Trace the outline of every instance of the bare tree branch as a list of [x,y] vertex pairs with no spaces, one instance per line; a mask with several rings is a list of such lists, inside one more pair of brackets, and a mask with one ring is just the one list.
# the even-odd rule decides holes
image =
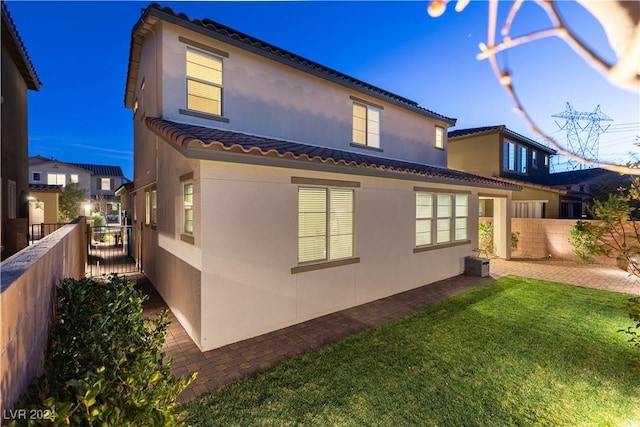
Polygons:
[[[602,2],[595,2],[587,0],[578,0],[603,26],[611,45],[618,57],[617,64],[611,64],[604,60],[580,39],[569,27],[558,11],[554,1],[544,0],[535,0],[537,4],[545,11],[553,27],[511,39],[510,35],[512,24],[519,11],[523,1],[517,0],[513,3],[500,33],[502,37],[501,43],[496,43],[498,12],[498,0],[489,0],[489,9],[487,43],[481,43],[478,59],[487,59],[495,75],[512,99],[515,105],[514,110],[526,120],[534,133],[542,138],[559,153],[576,161],[627,175],[640,175],[640,169],[633,167],[583,158],[565,149],[541,131],[520,100],[514,88],[513,78],[509,70],[503,69],[498,64],[496,54],[522,44],[553,36],[561,38],[567,45],[584,59],[586,63],[603,73],[609,82],[625,89],[637,92],[640,88],[640,2],[617,0]],[[442,15],[445,11],[448,0],[432,0],[428,10],[429,14],[434,17]],[[455,10],[460,11],[467,5],[459,0]]]

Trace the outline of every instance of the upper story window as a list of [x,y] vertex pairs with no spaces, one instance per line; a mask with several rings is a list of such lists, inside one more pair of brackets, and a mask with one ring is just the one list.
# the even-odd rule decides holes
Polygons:
[[533,168],[537,169],[538,165],[537,160],[537,151],[533,150],[532,151],[532,160],[531,165],[532,163],[532,168]]
[[66,175],[64,174],[48,173],[47,176],[47,184],[50,185],[58,185],[65,186],[66,184]]
[[33,172],[32,175],[32,181],[36,182],[40,182],[41,180],[41,173],[39,172]]
[[545,167],[549,167],[549,156],[547,155],[545,155],[544,162]]
[[70,182],[73,183],[77,183],[79,182],[79,178],[78,174],[71,174],[70,177]]
[[440,127],[441,126],[436,126],[435,141],[435,148],[442,149],[444,150],[444,128]]
[[112,189],[111,180],[110,178],[97,178],[98,189],[101,190],[110,190]]
[[222,115],[222,59],[216,56],[197,50],[187,47],[186,60],[187,96],[187,109],[219,116]]
[[354,144],[359,144],[373,148],[380,148],[380,109],[376,107],[355,102],[353,104],[353,126],[352,139]]
[[510,171],[525,174],[527,173],[527,148],[524,146],[508,140],[505,140],[503,146],[503,169],[506,171]]

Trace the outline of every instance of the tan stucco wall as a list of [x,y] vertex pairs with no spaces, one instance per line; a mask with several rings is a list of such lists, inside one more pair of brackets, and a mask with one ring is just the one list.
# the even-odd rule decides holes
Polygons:
[[[0,142],[1,146],[0,173],[1,178],[0,199],[0,237],[2,241],[3,250],[1,255],[3,259],[23,248],[26,240],[26,228],[15,228],[15,221],[8,222],[7,211],[9,194],[7,190],[9,179],[16,183],[16,218],[22,218],[27,222],[28,208],[26,198],[28,191],[28,166],[27,162],[28,150],[28,125],[27,108],[28,100],[26,84],[7,50],[3,40],[1,52],[1,87],[2,99],[0,117],[1,115],[1,133]],[[19,198],[23,193],[23,201]]]
[[83,218],[76,223],[68,225],[2,262],[0,267],[2,271],[0,297],[1,334],[0,389],[0,408],[9,409],[24,392],[32,379],[42,373],[44,359],[53,307],[54,289],[61,279],[68,277],[79,278],[84,277],[86,258],[86,226]]
[[[59,198],[59,193],[55,192],[30,191],[29,195],[37,200],[39,207],[35,209],[43,209],[42,222],[49,224],[58,222]],[[30,224],[39,223],[34,221],[34,217],[30,217]]]
[[513,201],[547,201],[546,212],[546,218],[559,218],[560,200],[560,195],[557,193],[529,187],[524,187],[521,192],[513,192]]
[[[381,148],[385,151],[383,156],[437,165],[446,166],[446,151],[434,148],[436,123],[447,128],[443,123],[358,92],[235,47],[168,23],[162,23],[162,57],[164,69],[162,85],[162,116],[166,119],[291,140],[371,154],[369,150],[350,147],[352,136],[352,95],[385,107],[381,113]],[[186,107],[186,68],[185,61],[187,45],[179,41],[179,35],[227,52],[230,56],[223,59],[223,114],[230,122],[225,123],[182,115],[178,110]]]
[[471,138],[462,138],[449,141],[448,158],[448,167],[450,168],[484,176],[492,177],[500,175],[501,160],[500,151],[500,135],[496,133]]

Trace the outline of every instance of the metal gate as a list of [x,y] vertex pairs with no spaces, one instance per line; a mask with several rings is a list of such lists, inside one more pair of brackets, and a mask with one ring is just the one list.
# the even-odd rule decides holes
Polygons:
[[105,274],[116,273],[121,274],[138,272],[139,270],[135,257],[135,250],[134,231],[132,226],[116,226],[94,227],[89,226],[87,238],[88,246],[87,275],[91,277],[99,276]]

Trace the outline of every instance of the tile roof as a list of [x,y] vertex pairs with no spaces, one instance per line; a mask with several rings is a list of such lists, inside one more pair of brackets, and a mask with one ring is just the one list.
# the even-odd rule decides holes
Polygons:
[[550,154],[556,154],[557,151],[529,138],[510,130],[504,125],[497,125],[493,126],[489,126],[469,128],[454,130],[448,132],[448,140],[464,137],[487,134],[497,132],[501,132],[511,137],[527,143]]
[[533,188],[563,195],[567,195],[567,191],[546,185],[534,183],[529,181],[525,181],[508,178],[502,177],[494,177],[494,179],[522,187]]
[[444,182],[467,183],[467,185],[477,185],[495,187],[519,191],[520,187],[503,181],[440,167],[362,154],[330,148],[316,146],[235,132],[231,131],[174,122],[158,118],[148,118],[144,119],[148,128],[158,135],[185,150],[196,147],[202,147],[213,150],[258,155],[310,162],[316,162],[356,168],[366,168],[389,172],[404,173],[425,177],[440,179]]
[[90,171],[94,175],[105,176],[122,177],[123,173],[120,166],[104,165],[91,164],[77,163],[71,163],[67,163],[67,164]]
[[62,192],[63,186],[61,185],[36,184],[31,183],[29,185],[29,191],[55,192]]
[[3,45],[7,48],[20,73],[27,84],[27,87],[32,90],[38,90],[42,85],[20,36],[16,26],[12,19],[5,1],[2,1],[1,9],[2,21],[1,37]]
[[153,17],[167,21],[218,39],[230,44],[279,62],[297,69],[317,76],[341,85],[438,120],[443,121],[453,126],[457,119],[448,117],[422,107],[416,102],[362,81],[280,48],[209,19],[190,19],[186,14],[174,12],[171,8],[152,3],[144,10],[143,15],[132,31],[129,65],[125,93],[125,106],[133,107],[133,97],[137,76],[137,67],[140,58],[133,58],[140,53],[143,35],[147,32],[152,24],[148,18]]
[[548,175],[547,184],[550,185],[558,185],[577,184],[597,178],[606,175],[621,177],[621,175],[616,172],[610,171],[600,168],[589,168],[591,169],[586,169],[553,173]]

